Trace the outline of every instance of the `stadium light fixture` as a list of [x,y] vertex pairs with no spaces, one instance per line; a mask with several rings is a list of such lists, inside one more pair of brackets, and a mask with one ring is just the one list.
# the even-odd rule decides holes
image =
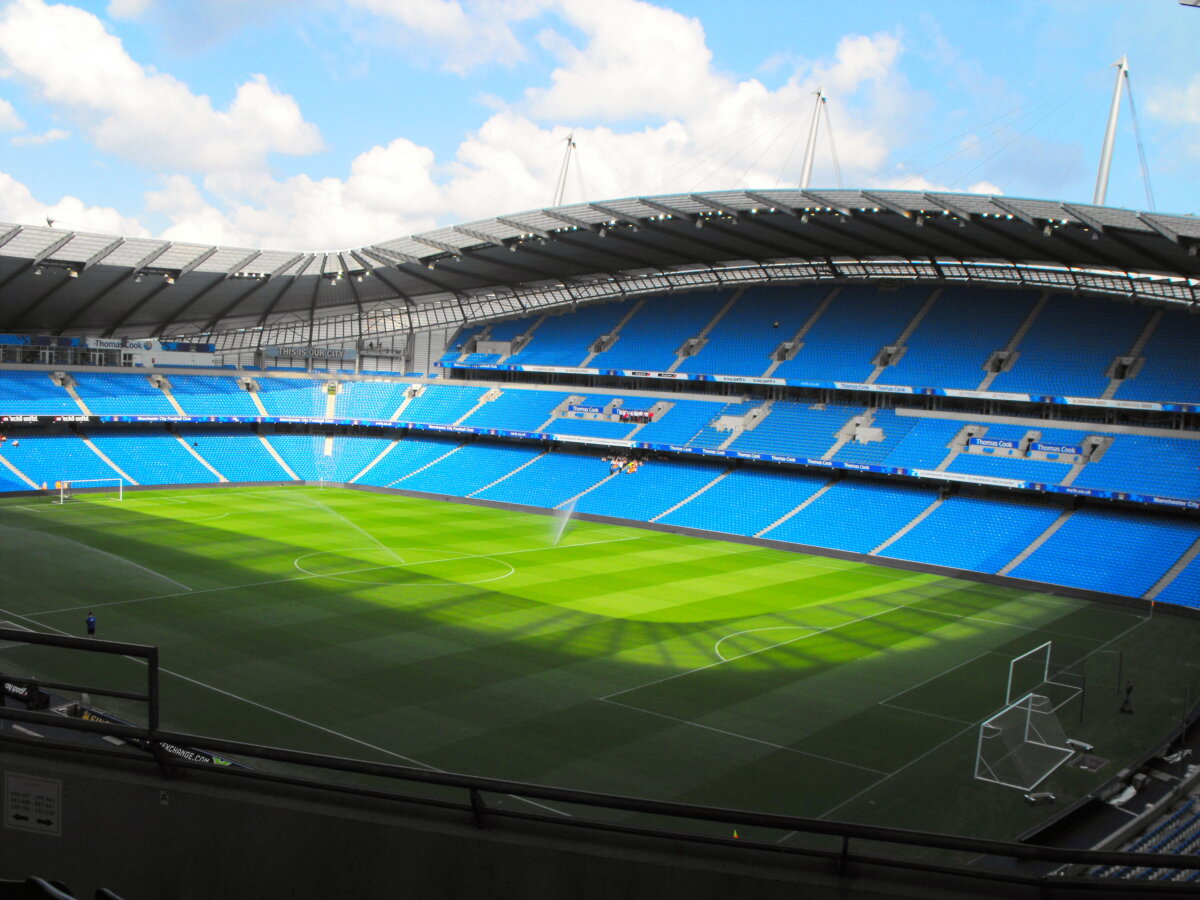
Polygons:
[[79,271],[74,268],[70,268],[67,273],[70,278],[79,278]]
[[33,276],[40,276],[42,273],[42,267],[38,266],[33,271]]
[[164,280],[167,285],[175,285],[175,277],[169,273],[165,273],[164,276]]
[[139,273],[135,275],[134,280],[135,283],[141,283],[143,279],[143,277],[141,273]]

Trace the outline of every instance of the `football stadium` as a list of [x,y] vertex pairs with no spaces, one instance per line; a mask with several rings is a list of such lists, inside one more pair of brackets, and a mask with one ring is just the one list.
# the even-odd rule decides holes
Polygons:
[[[3,225],[0,276],[5,289],[0,457],[7,794],[54,815],[4,838],[21,858],[74,884],[131,849],[212,885],[264,885],[252,871],[215,872],[166,836],[183,811],[214,842],[293,866],[328,841],[365,880],[399,861],[416,886],[453,863],[466,885],[503,859],[547,897],[582,875],[599,889],[631,868],[670,894],[871,890],[1064,896],[1107,890],[1193,890],[1200,807],[1193,798],[1200,553],[1197,322],[1200,228],[1194,218],[1034,200],[929,193],[777,190],[631,198],[523,212],[344,252],[286,254]],[[95,849],[49,862],[39,830],[58,829]]]
[[[658,192],[565,202],[575,136],[569,135],[553,203],[337,250],[281,250],[21,220],[0,223],[0,765],[4,783],[0,898],[426,897],[903,898],[1198,896],[1200,873],[1200,217],[1156,211],[1136,118],[1148,210],[1109,205],[1105,198],[1128,63],[1120,60],[1093,202],[1030,199],[986,189],[842,187],[823,86],[815,95],[799,187]],[[13,105],[0,98],[0,124],[14,147],[53,144],[69,133],[26,134]],[[823,115],[839,188],[809,187]],[[112,4],[111,19],[145,14],[148,3]],[[256,75],[259,101],[291,103]]]

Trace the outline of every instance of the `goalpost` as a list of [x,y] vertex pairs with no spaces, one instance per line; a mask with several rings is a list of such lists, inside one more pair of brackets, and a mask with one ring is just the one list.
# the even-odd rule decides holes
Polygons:
[[1055,680],[1062,675],[1051,671],[1053,642],[1049,641],[1010,660],[1004,708],[983,722],[979,729],[975,767],[975,778],[1028,792],[1034,789],[1078,752],[1081,745],[1067,737],[1057,713],[1082,693],[1082,687]]
[[62,480],[55,483],[56,492],[52,497],[52,502],[62,504],[75,499],[76,492],[85,491],[91,494],[103,495],[101,499],[123,501],[124,478],[118,477],[114,478]]

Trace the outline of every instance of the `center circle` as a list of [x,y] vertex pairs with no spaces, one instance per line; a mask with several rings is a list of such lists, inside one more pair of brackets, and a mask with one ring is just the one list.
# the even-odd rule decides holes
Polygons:
[[376,546],[360,546],[335,550],[316,551],[296,558],[294,565],[300,571],[311,576],[357,584],[396,587],[434,587],[442,585],[476,585],[497,581],[512,575],[516,569],[510,564],[492,557],[431,548],[395,548]]

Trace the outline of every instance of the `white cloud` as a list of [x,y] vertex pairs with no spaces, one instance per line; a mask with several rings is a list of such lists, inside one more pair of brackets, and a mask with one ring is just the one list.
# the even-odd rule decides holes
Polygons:
[[[769,188],[795,183],[816,86],[830,92],[839,161],[851,183],[884,164],[898,133],[913,127],[913,96],[897,68],[903,49],[895,34],[847,35],[828,58],[799,64],[785,83],[771,89],[755,78],[739,80],[716,69],[699,21],[639,0],[350,0],[360,10],[393,24],[403,40],[421,40],[451,67],[462,71],[495,58],[516,58],[523,52],[510,26],[552,8],[560,13],[566,30],[543,32],[541,42],[558,62],[546,85],[526,92],[515,104],[494,99],[491,114],[462,140],[451,158],[438,159],[432,151],[402,136],[360,152],[340,177],[272,177],[266,165],[271,153],[312,152],[321,141],[292,98],[279,93],[260,75],[243,83],[227,109],[219,111],[177,79],[139,65],[94,16],[75,8],[47,6],[42,0],[16,0],[0,13],[0,66],[20,75],[41,96],[75,118],[95,145],[159,173],[160,184],[145,196],[145,213],[167,223],[163,238],[290,249],[351,248],[445,224],[549,205],[567,134],[572,130],[579,148],[567,186],[566,201],[741,187]],[[825,187],[834,180],[823,134],[813,183]],[[56,52],[27,47],[33,34],[51,31],[65,35]],[[215,10],[231,0],[197,0],[199,7]],[[585,128],[563,124],[583,119]]]
[[65,139],[70,136],[70,132],[62,129],[50,129],[45,132],[37,134],[28,134],[15,136],[11,139],[11,143],[16,146],[39,146],[59,141]]
[[0,97],[0,131],[18,131],[24,128],[25,124],[21,119],[10,102]]
[[207,96],[193,94],[185,84],[170,75],[141,66],[127,54],[119,39],[106,31],[99,19],[84,10],[66,6],[49,6],[40,0],[15,0],[0,14],[0,61],[9,75],[21,78],[41,98],[76,119],[98,148],[155,170],[223,171],[261,169],[270,153],[308,154],[323,147],[317,127],[305,121],[293,97],[277,92],[261,74],[238,86],[235,98],[227,110],[216,110]]
[[1161,89],[1151,97],[1149,105],[1151,114],[1166,122],[1176,124],[1200,124],[1200,74],[1196,74],[1185,86]]
[[607,0],[603,4],[585,0],[562,0],[562,11],[567,22],[584,33],[588,43],[579,48],[557,32],[542,32],[542,45],[557,56],[561,65],[553,72],[549,88],[529,90],[528,98],[532,112],[541,119],[592,118],[613,121],[644,115],[681,116],[697,113],[731,85],[711,70],[711,56],[700,21],[638,0]]
[[111,207],[87,206],[81,199],[68,195],[64,196],[55,203],[49,204],[37,200],[27,186],[6,173],[0,172],[0,210],[4,211],[5,219],[18,223],[41,223],[48,217],[61,227],[77,230],[137,237],[149,236],[148,230],[136,219],[124,216]]
[[511,24],[531,17],[550,4],[550,0],[407,0],[349,0],[349,5],[367,11],[392,25],[378,37],[398,43],[411,53],[426,54],[439,58],[446,69],[462,73],[486,63],[502,63],[510,66],[527,58],[525,49],[512,30]]
[[107,8],[109,15],[115,18],[136,19],[142,17],[151,6],[154,0],[110,0]]

